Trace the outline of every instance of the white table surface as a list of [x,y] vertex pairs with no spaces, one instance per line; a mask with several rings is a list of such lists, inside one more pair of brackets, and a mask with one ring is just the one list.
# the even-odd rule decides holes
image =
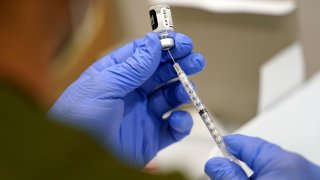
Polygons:
[[[298,153],[302,155],[309,160],[317,164],[320,164],[320,71],[308,82],[285,99],[262,113],[248,123],[241,127],[236,133],[259,137],[279,145],[286,150]],[[208,157],[221,156],[215,146]]]

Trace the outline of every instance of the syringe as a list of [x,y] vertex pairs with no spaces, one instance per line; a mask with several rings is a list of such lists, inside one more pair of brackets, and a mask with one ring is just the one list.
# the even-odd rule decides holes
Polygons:
[[239,160],[237,159],[226,150],[226,146],[222,136],[214,124],[214,120],[213,116],[210,116],[208,111],[200,99],[188,77],[184,72],[178,63],[176,63],[170,51],[170,49],[174,47],[175,43],[173,39],[170,34],[174,31],[173,24],[173,20],[172,20],[170,7],[167,5],[157,5],[151,7],[149,13],[153,32],[159,33],[160,40],[162,48],[162,50],[167,50],[171,58],[174,63],[174,68],[176,71],[180,80],[193,103],[197,110],[203,121],[207,127],[214,140],[221,152],[223,156],[238,164],[239,164]]
[[189,97],[193,103],[200,116],[205,124],[214,140],[217,145],[223,156],[236,163],[239,165],[239,160],[231,154],[226,150],[226,145],[221,134],[217,128],[214,124],[215,118],[209,114],[208,110],[202,102],[199,96],[195,90],[192,83],[191,82],[188,77],[180,66],[174,59],[170,51],[171,50],[167,50],[173,62],[173,66],[177,73],[179,79],[187,93]]

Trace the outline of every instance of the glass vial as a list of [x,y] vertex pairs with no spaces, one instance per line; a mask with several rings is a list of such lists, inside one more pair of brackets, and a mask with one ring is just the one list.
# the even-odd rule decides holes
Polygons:
[[149,13],[153,32],[159,33],[159,35],[162,47],[163,50],[167,50],[171,49],[174,45],[174,39],[170,36],[170,32],[173,32],[174,30],[170,7],[167,5],[157,5],[151,7]]

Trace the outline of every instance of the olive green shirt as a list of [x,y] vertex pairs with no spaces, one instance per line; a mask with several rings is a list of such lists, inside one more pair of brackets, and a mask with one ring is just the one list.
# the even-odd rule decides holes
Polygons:
[[140,170],[130,168],[120,163],[102,147],[90,138],[74,129],[68,128],[47,119],[44,112],[30,99],[17,90],[0,82],[0,179],[30,179],[34,180],[39,179],[44,179],[48,180],[53,179],[57,180],[68,179],[110,179],[114,180],[119,179],[135,179],[139,180],[150,179],[182,179],[181,175],[173,174],[167,176],[163,175],[153,175],[144,173]]

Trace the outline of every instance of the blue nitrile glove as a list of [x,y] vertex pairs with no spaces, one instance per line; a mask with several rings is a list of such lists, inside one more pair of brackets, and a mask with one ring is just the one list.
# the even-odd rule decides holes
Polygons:
[[[153,33],[149,33],[145,37],[136,40],[115,51],[99,60],[85,71],[62,95],[50,110],[49,114],[57,118],[62,122],[87,131],[92,135],[99,139],[104,145],[111,145],[114,151],[121,157],[127,160],[132,164],[142,166],[149,162],[155,156],[157,152],[169,145],[180,140],[184,137],[189,134],[193,124],[190,116],[187,112],[181,111],[174,112],[166,119],[161,118],[165,113],[185,103],[189,103],[189,99],[182,86],[179,82],[167,83],[177,76],[166,52],[161,50],[160,42],[157,34]],[[185,35],[173,33],[176,45],[172,50],[173,56],[175,57],[187,74],[194,74],[199,72],[204,68],[205,64],[204,58],[200,54],[192,52],[193,46],[191,39]]]
[[[283,150],[278,146],[265,141],[259,138],[254,138],[241,135],[229,135],[224,138],[231,153],[244,162],[253,170],[254,174],[250,178],[250,179],[265,180],[309,180],[320,179],[320,167],[308,161],[300,155]],[[224,158],[213,158],[206,163],[205,171],[210,178],[216,180],[245,180],[249,179],[243,170],[236,164]]]

